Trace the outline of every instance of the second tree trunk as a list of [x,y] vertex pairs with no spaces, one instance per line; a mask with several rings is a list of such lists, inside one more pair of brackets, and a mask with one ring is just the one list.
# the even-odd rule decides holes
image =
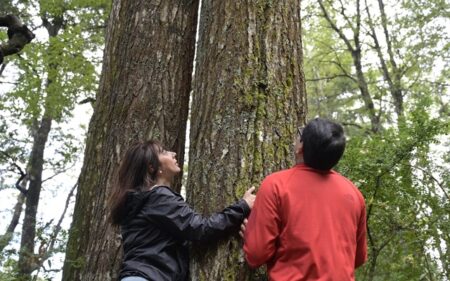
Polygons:
[[[302,66],[302,55],[300,9],[300,1],[217,1],[207,0],[202,2],[195,78],[194,76],[190,139],[189,172],[187,187],[187,198],[197,211],[209,214],[222,208],[241,197],[246,189],[253,185],[258,186],[262,178],[272,172],[293,165],[293,147],[295,127],[304,123],[306,107],[306,99]],[[241,248],[241,239],[230,239],[215,245],[194,245],[191,263],[191,272],[192,280],[254,280],[244,263]]]

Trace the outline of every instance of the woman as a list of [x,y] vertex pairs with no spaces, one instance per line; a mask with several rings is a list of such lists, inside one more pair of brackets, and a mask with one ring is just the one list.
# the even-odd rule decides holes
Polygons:
[[254,202],[253,187],[246,192],[241,200],[208,218],[204,218],[191,209],[179,194],[174,192],[170,187],[173,179],[181,170],[175,157],[176,153],[164,150],[158,142],[151,141],[134,144],[126,153],[119,171],[117,184],[111,200],[111,219],[113,224],[121,227],[124,255],[120,273],[121,281],[146,280],[156,281],[169,280],[188,280],[189,259],[187,241],[195,241],[216,240],[234,231],[238,231],[241,223],[249,214]]

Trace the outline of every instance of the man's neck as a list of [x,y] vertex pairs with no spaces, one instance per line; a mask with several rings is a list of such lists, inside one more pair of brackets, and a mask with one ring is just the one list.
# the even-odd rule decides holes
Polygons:
[[301,164],[305,163],[304,162],[304,161],[303,157],[296,157],[296,165]]

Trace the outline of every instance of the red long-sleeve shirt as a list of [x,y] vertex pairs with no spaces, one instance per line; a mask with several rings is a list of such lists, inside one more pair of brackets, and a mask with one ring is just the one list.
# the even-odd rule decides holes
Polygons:
[[249,218],[245,234],[244,250],[248,264],[254,268],[266,263],[270,280],[279,281],[287,280],[292,281],[315,280],[326,281],[339,281],[354,280],[354,269],[364,263],[367,258],[366,227],[366,215],[364,199],[361,193],[348,179],[333,171],[323,173],[308,167],[303,164],[299,164],[292,168],[274,173],[265,178],[257,194],[256,200]]

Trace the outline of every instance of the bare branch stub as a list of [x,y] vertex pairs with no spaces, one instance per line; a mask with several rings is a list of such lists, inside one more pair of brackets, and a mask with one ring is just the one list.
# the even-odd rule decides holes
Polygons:
[[5,16],[0,16],[0,27],[7,27],[8,41],[4,44],[0,44],[0,64],[2,64],[4,57],[10,55],[15,54],[19,52],[23,49],[25,45],[31,42],[35,37],[34,33],[31,32],[26,25],[24,25],[18,17],[13,15],[7,15]]

